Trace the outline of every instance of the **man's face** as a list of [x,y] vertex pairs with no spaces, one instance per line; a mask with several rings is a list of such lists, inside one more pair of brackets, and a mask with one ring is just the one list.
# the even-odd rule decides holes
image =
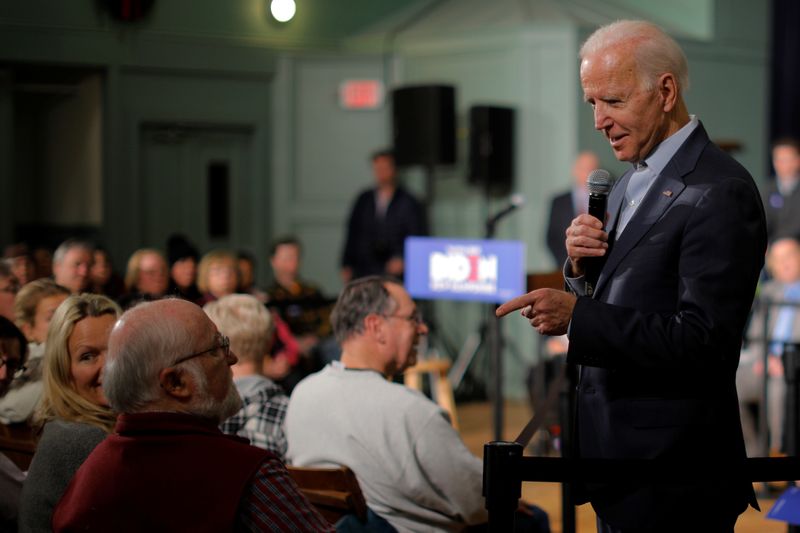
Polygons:
[[417,352],[419,337],[427,334],[428,330],[424,323],[416,320],[417,314],[417,309],[415,304],[404,288],[399,284],[389,283],[385,285],[393,300],[399,305],[389,316],[385,317],[386,336],[389,358],[387,362],[388,370],[387,374],[394,375],[415,364],[417,359]]
[[637,162],[643,160],[667,135],[668,125],[664,99],[658,89],[646,90],[641,88],[633,54],[619,47],[612,47],[588,56],[581,62],[580,75],[585,101],[592,105],[594,112],[594,125],[609,141],[615,156],[620,161]]
[[584,152],[577,157],[573,167],[573,172],[572,172],[576,185],[582,188],[586,188],[588,175],[599,167],[599,161],[593,153],[588,152]]
[[203,383],[197,384],[197,397],[193,399],[194,410],[196,415],[218,420],[220,423],[237,412],[241,407],[241,399],[233,381],[232,370],[229,368],[239,360],[230,348],[227,355],[221,345],[222,337],[213,323],[203,312],[203,317],[197,316],[194,321],[197,326],[197,331],[203,331],[197,338],[204,339],[197,342],[193,351],[198,352],[213,347],[217,348],[201,355],[197,359],[204,377]]
[[92,256],[90,251],[81,247],[75,247],[68,250],[61,261],[53,264],[53,270],[55,281],[68,289],[74,294],[83,291],[87,286],[89,282],[89,276],[92,263]]
[[379,156],[372,161],[372,165],[373,173],[377,186],[393,185],[395,181],[395,166],[393,158],[389,156]]
[[774,242],[770,247],[769,252],[768,263],[773,277],[778,281],[786,284],[800,281],[800,244],[793,239],[781,239]]
[[277,278],[294,280],[297,278],[300,264],[300,252],[297,246],[293,244],[284,244],[277,246],[274,254],[271,259],[271,263],[274,273]]
[[772,159],[776,174],[779,178],[788,179],[796,178],[800,173],[800,154],[793,146],[785,145],[779,145],[774,148],[772,152]]

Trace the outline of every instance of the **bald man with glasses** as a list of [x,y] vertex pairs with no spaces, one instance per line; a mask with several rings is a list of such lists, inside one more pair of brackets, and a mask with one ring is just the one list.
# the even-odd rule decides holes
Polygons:
[[222,434],[217,426],[241,407],[241,401],[232,380],[231,366],[238,360],[229,343],[199,306],[176,298],[140,304],[123,314],[111,333],[103,386],[109,402],[119,416],[114,434],[98,445],[74,477],[54,512],[52,525],[55,531],[334,531],[294,484],[280,460],[273,453],[249,445],[246,439]]

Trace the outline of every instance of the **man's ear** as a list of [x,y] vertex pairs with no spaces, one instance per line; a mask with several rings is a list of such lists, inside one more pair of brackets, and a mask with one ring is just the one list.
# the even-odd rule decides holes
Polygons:
[[162,370],[159,374],[159,382],[162,389],[169,395],[179,400],[189,399],[193,396],[195,389],[195,384],[193,380],[187,378],[189,373],[173,367],[169,367]]
[[381,343],[384,342],[384,327],[383,329],[384,319],[380,315],[374,314],[368,314],[364,321],[365,332]]
[[658,89],[660,94],[663,99],[663,112],[671,112],[676,106],[678,99],[678,84],[675,76],[671,73],[663,73],[658,80]]
[[32,342],[33,327],[34,326],[26,322],[23,322],[20,326],[20,328],[22,332],[28,341],[28,342]]

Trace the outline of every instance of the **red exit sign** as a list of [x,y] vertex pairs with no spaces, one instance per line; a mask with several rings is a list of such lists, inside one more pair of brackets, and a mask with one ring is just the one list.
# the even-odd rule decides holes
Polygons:
[[340,106],[345,109],[378,109],[383,105],[384,91],[382,82],[378,80],[347,80],[340,83],[339,94]]

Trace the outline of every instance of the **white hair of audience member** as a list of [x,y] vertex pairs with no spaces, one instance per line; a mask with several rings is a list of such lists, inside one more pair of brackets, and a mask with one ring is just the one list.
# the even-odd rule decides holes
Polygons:
[[[144,302],[125,312],[115,326],[114,330],[125,328],[129,330],[124,336],[111,334],[103,380],[103,389],[110,404],[117,413],[134,413],[147,410],[147,406],[158,399],[161,395],[159,375],[162,370],[171,366],[180,357],[191,351],[196,341],[194,333],[173,315],[162,315],[158,320],[148,319],[143,326],[137,323],[150,312],[149,308],[154,302]],[[181,368],[190,373],[201,386],[201,391],[207,391],[206,379],[199,360],[195,358],[181,364]]]
[[231,350],[236,354],[240,361],[252,362],[256,364],[256,368],[260,369],[264,357],[269,350],[273,335],[273,321],[270,313],[263,304],[254,296],[247,294],[232,294],[206,304],[203,309],[222,334],[229,337]]

